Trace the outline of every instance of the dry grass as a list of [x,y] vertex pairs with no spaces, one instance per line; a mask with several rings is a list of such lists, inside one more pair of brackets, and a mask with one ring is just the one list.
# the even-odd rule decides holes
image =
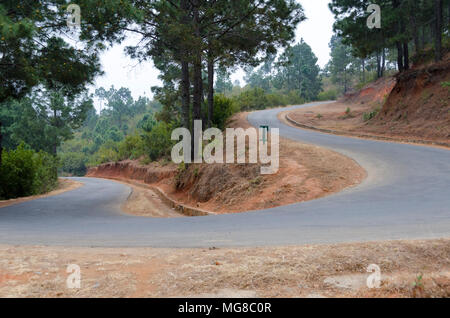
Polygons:
[[[423,241],[403,241],[269,248],[211,249],[167,249],[133,248],[124,249],[41,247],[22,247],[0,246],[0,296],[39,297],[250,297],[450,297],[450,239]],[[68,264],[78,264],[81,268],[82,288],[78,290],[67,290],[65,283],[68,275],[65,271]],[[366,270],[369,264],[376,264],[381,268],[382,282],[380,289],[367,289],[366,280],[370,274]],[[418,287],[412,286],[417,279]]]

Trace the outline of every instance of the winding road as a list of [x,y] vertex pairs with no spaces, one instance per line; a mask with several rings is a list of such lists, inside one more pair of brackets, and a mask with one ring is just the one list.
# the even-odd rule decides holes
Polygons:
[[130,188],[120,183],[102,179],[75,178],[84,183],[83,187],[60,195],[27,202],[0,209],[0,244],[126,247],[138,246],[159,247],[220,247],[290,245],[401,239],[416,239],[450,237],[450,150],[430,147],[359,139],[332,135],[294,128],[281,123],[276,117],[279,112],[291,109],[317,105],[317,103],[287,108],[267,110],[251,113],[248,120],[255,126],[266,125],[279,128],[281,136],[303,142],[325,147],[351,157],[367,170],[369,176],[361,185],[321,199],[262,211],[228,215],[187,218],[159,219],[130,216],[120,212],[119,206],[131,192]]

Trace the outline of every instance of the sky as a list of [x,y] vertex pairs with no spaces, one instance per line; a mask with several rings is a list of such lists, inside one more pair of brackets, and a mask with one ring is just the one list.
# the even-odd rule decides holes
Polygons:
[[[133,44],[137,39],[133,39],[129,39],[120,45],[115,45],[107,51],[102,54],[101,59],[103,70],[105,74],[96,80],[95,85],[91,90],[93,92],[95,88],[102,87],[108,88],[113,84],[115,88],[126,87],[130,89],[135,100],[140,96],[152,97],[151,87],[161,85],[161,83],[158,79],[159,72],[153,65],[151,61],[139,64],[125,55],[123,50],[125,46]],[[333,16],[328,7],[329,0],[299,0],[304,9],[307,19],[298,26],[296,33],[296,43],[302,38],[311,46],[313,51],[319,59],[318,63],[322,67],[328,62],[330,51],[328,45],[332,35]],[[237,70],[231,77],[233,81],[238,80],[242,83],[244,74],[242,70]]]

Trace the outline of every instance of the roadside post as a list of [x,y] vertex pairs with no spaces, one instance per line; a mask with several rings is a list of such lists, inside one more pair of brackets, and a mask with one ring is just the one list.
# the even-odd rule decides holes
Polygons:
[[265,144],[267,140],[267,136],[269,132],[269,126],[265,125],[261,125],[260,128],[261,129],[263,130],[263,134],[262,138],[263,144]]

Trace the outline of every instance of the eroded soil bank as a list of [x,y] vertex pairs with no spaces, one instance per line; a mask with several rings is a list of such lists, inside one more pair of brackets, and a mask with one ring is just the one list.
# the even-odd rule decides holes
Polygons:
[[[154,163],[144,166],[137,161],[128,161],[106,164],[90,169],[88,173],[88,177],[96,177],[116,179],[123,181],[138,182],[156,187],[164,192],[169,198],[187,206],[216,213],[233,213],[270,208],[319,198],[358,184],[365,178],[366,172],[353,160],[335,152],[318,147],[294,142],[281,138],[280,143],[280,170],[274,175],[260,175],[261,164],[192,164],[185,170],[172,163]],[[247,114],[243,113],[234,116],[229,126],[246,128],[250,127],[246,119]]]
[[416,68],[398,75],[394,78],[385,78],[369,85],[359,92],[345,96],[336,103],[323,105],[294,111],[284,114],[299,124],[332,131],[346,135],[361,137],[385,138],[398,141],[431,144],[450,147],[450,89],[449,85],[450,79],[450,55],[447,55],[447,60],[431,65]]
[[[0,246],[0,297],[450,297],[450,239],[424,241],[403,241],[286,247],[223,249],[210,248],[200,249],[104,248],[27,247]],[[66,271],[69,264],[79,265],[81,272],[81,289],[68,289],[66,283],[68,275]],[[371,274],[366,271],[371,263],[379,266],[381,277],[380,288],[371,289],[367,288],[367,280]]]

